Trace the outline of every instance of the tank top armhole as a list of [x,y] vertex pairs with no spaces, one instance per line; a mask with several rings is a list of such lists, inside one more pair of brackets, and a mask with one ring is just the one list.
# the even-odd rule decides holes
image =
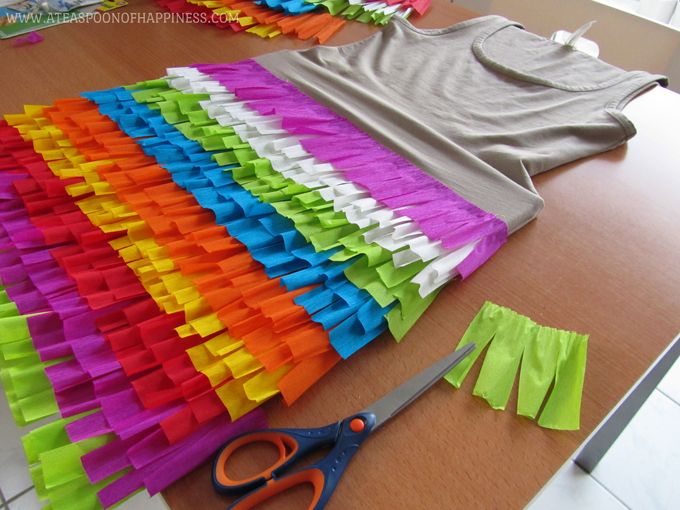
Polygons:
[[666,87],[668,84],[668,78],[662,75],[652,75],[645,73],[641,73],[629,87],[625,88],[623,94],[613,99],[605,105],[605,111],[615,119],[621,126],[624,132],[624,138],[619,142],[611,147],[617,146],[631,138],[637,133],[635,126],[623,112],[623,108],[631,101],[638,96],[658,85]]

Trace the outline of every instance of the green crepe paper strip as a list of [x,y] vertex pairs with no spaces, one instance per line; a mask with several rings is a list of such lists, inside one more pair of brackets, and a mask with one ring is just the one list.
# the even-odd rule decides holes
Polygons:
[[362,236],[370,227],[362,229],[348,221],[344,213],[334,211],[332,202],[326,201],[319,193],[284,176],[274,170],[269,160],[261,157],[229,127],[221,126],[204,111],[199,102],[210,99],[207,94],[187,94],[172,88],[162,80],[152,80],[127,87],[135,100],[159,111],[166,121],[188,138],[199,143],[204,150],[219,151],[213,158],[219,165],[242,165],[236,168],[225,169],[239,185],[264,202],[271,204],[279,214],[292,221],[296,229],[317,252],[335,248],[343,248],[329,259],[339,262],[361,255],[354,264],[344,271],[349,281],[367,291],[383,308],[396,300],[400,303],[386,314],[389,329],[398,342],[402,339],[436,297],[438,290],[425,298],[420,297],[417,285],[410,283],[411,279],[427,265],[419,260],[401,268],[395,268],[391,252],[375,244],[367,244]]
[[363,5],[352,5],[346,0],[305,0],[306,3],[321,5],[333,16],[340,16],[347,19],[359,21],[365,23],[372,23],[378,25],[386,25],[395,14],[387,14],[374,11],[369,11],[365,9]]
[[96,493],[124,474],[125,470],[95,484],[91,484],[82,466],[81,457],[113,440],[114,436],[110,434],[95,437],[74,443],[70,442],[64,426],[91,413],[87,412],[76,416],[57,420],[32,431],[21,439],[30,465],[30,471],[39,499],[48,500],[51,507],[56,510],[100,510],[102,507]]
[[588,336],[572,333],[569,342],[561,342],[562,346],[560,353],[555,381],[553,390],[537,422],[543,427],[568,430],[578,430],[580,426],[580,410],[582,391],[584,383]]
[[[546,402],[537,422],[542,427],[563,430],[577,430],[580,425],[580,409],[585,373],[588,336],[538,325],[531,320],[507,308],[486,302],[470,324],[459,344],[459,348],[472,342],[476,343],[476,349],[444,378],[458,389],[469,371],[484,349],[489,345],[473,394],[483,397],[495,409],[505,409],[519,368],[520,373],[519,382],[517,413],[532,419],[536,418],[541,407]],[[552,390],[546,401],[546,396],[552,385]]]
[[487,301],[470,324],[467,329],[458,346],[460,348],[468,344],[472,343],[476,344],[475,350],[467,356],[453,369],[446,374],[444,378],[456,388],[460,388],[464,379],[475,362],[494,335],[497,328],[497,323],[500,319],[503,311],[498,307]]
[[91,484],[83,468],[80,460],[83,455],[113,440],[114,435],[102,435],[72,444],[65,429],[66,424],[91,414],[94,410],[67,418],[58,418],[58,407],[50,384],[45,374],[45,367],[60,361],[41,362],[32,342],[25,315],[20,314],[4,289],[0,288],[0,376],[13,417],[19,426],[51,417],[56,419],[29,432],[21,438],[29,467],[29,471],[39,499],[47,502],[43,509],[64,510],[103,510],[96,493],[126,472],[125,470],[95,484]]
[[0,292],[0,300],[2,312],[0,316],[0,380],[7,396],[8,403],[15,422],[20,426],[43,419],[58,412],[58,408],[51,385],[45,373],[45,367],[60,361],[45,363],[41,362],[38,355],[33,346],[28,327],[26,315],[20,315],[16,307],[3,288]]
[[522,357],[524,349],[526,338],[532,323],[521,316],[517,315],[499,323],[494,338],[489,347],[476,384],[473,390],[473,394],[484,398],[492,408],[504,410],[507,404]]
[[547,327],[541,328],[532,328],[530,336],[526,339],[521,368],[518,396],[517,413],[532,419],[537,417],[543,400],[555,378],[561,346],[559,340],[560,331]]

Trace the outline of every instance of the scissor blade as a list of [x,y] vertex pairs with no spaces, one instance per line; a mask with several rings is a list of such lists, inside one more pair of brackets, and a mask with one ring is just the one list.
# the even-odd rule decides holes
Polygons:
[[406,407],[420,396],[475,349],[475,344],[471,343],[443,358],[402,384],[391,392],[375,402],[361,412],[372,412],[376,417],[375,430]]

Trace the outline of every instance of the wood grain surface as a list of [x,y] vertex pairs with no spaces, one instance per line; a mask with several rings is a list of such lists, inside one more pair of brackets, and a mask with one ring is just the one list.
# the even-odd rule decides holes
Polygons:
[[[680,329],[680,173],[677,162],[680,127],[680,96],[658,88],[633,101],[625,110],[638,129],[638,134],[627,146],[566,166],[538,177],[534,182],[547,204],[540,217],[519,232],[484,266],[466,281],[450,284],[400,345],[385,335],[336,368],[289,409],[277,400],[266,404],[272,426],[317,426],[341,418],[364,407],[417,371],[453,349],[469,323],[486,299],[510,307],[542,324],[591,334],[580,432],[548,431],[515,414],[514,399],[506,412],[495,411],[470,393],[476,374],[469,376],[460,392],[442,382],[368,441],[350,466],[328,507],[332,510],[355,508],[379,509],[520,508],[525,505],[625,393]],[[163,75],[165,67],[201,62],[226,62],[280,49],[305,47],[310,44],[285,37],[267,40],[198,25],[160,24],[93,25],[75,24],[47,29],[43,44],[13,49],[6,40],[0,44],[0,112],[18,112],[24,103],[45,104],[57,98]],[[223,509],[228,499],[215,494],[210,484],[209,467],[204,465],[165,491],[164,496],[173,510]],[[446,1],[435,0],[433,9],[414,23],[421,27],[444,27],[473,15]],[[341,44],[363,38],[376,29],[351,22],[330,43]],[[305,508],[306,491],[302,490],[267,508]],[[155,5],[132,1],[130,11],[157,11]]]

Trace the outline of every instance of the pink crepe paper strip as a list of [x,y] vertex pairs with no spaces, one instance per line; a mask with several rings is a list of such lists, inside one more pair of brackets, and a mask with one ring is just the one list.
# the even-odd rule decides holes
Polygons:
[[28,35],[23,37],[19,37],[15,38],[12,42],[12,46],[17,47],[35,44],[42,42],[44,40],[43,36],[36,32],[32,32]]

